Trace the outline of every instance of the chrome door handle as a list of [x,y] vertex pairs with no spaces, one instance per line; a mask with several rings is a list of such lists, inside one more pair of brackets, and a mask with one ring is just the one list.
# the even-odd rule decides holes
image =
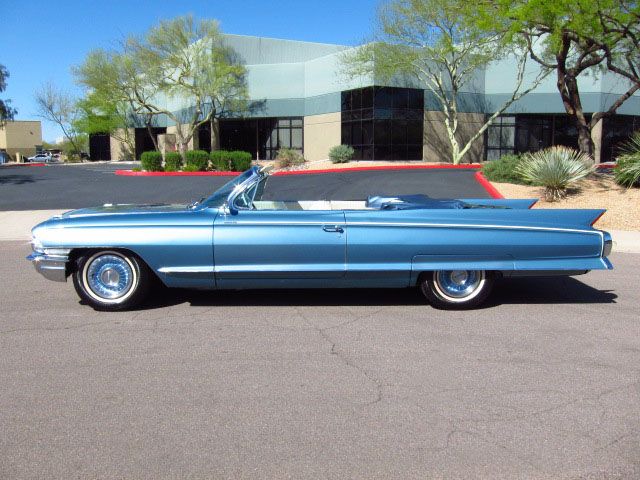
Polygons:
[[325,232],[333,232],[342,233],[345,231],[344,230],[341,226],[337,225],[325,225],[322,227]]

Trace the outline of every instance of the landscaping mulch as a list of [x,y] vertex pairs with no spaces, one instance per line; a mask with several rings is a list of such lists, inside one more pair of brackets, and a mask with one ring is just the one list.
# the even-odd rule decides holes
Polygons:
[[617,185],[609,175],[602,175],[598,174],[581,182],[578,188],[570,192],[565,199],[555,202],[548,202],[544,200],[543,187],[538,187],[492,182],[499,192],[507,198],[541,198],[534,208],[570,209],[575,208],[581,209],[602,208],[608,211],[595,223],[596,228],[640,231],[640,188],[634,188],[628,189]]

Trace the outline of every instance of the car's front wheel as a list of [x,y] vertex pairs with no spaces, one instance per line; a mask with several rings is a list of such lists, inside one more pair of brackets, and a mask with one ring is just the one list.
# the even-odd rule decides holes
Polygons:
[[420,288],[427,299],[434,307],[444,309],[465,309],[477,307],[485,301],[492,289],[494,281],[492,274],[483,270],[441,270],[424,274],[421,279]]
[[96,310],[111,311],[131,308],[141,303],[147,292],[150,281],[150,273],[145,264],[133,255],[111,250],[104,250],[83,255],[78,258],[73,278],[74,287],[80,298]]

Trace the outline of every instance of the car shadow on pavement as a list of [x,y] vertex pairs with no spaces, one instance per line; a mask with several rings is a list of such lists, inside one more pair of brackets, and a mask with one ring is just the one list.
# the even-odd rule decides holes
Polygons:
[[[427,302],[416,288],[396,289],[322,289],[290,290],[202,291],[162,288],[156,295],[152,294],[147,303],[140,309],[156,309],[188,302],[193,306],[359,306],[425,305]],[[539,277],[535,278],[502,279],[497,281],[487,302],[479,308],[490,308],[505,304],[585,304],[614,303],[617,295],[610,290],[599,290],[572,277]]]
[[485,307],[490,307],[502,304],[585,304],[614,303],[617,296],[612,290],[600,290],[585,283],[574,277],[532,277],[528,278],[521,278],[501,279],[496,282],[492,294],[486,302]]
[[17,175],[14,174],[10,175],[0,175],[0,184],[11,184],[20,185],[30,183],[34,183],[35,181],[32,175]]

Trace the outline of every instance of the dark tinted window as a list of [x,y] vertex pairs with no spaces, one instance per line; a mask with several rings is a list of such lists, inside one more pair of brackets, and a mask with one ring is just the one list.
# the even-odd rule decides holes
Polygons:
[[342,143],[352,145],[355,152],[354,159],[377,160],[418,160],[422,158],[423,129],[424,119],[424,92],[420,90],[386,87],[368,87],[342,93]]

